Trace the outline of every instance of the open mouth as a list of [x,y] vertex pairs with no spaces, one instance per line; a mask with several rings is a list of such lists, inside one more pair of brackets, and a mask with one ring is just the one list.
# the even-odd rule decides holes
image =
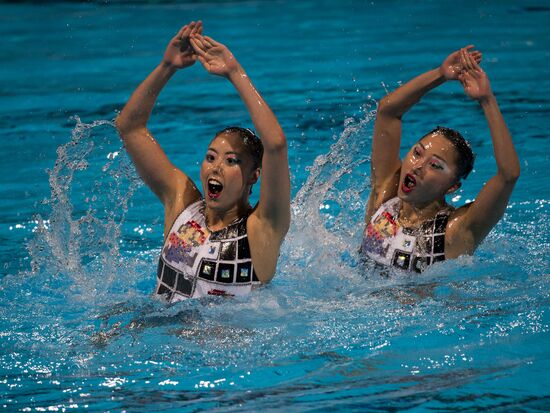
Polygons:
[[220,196],[223,189],[223,184],[220,182],[214,179],[209,179],[207,183],[208,195],[208,197],[212,199],[216,199]]
[[404,193],[408,193],[412,191],[415,187],[417,183],[415,178],[412,174],[407,174],[404,179],[401,188]]

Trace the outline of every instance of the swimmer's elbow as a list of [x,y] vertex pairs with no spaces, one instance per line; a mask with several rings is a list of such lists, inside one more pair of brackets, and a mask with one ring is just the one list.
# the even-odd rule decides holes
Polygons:
[[378,104],[378,113],[385,113],[389,111],[391,107],[391,99],[389,95],[387,95],[381,99]]
[[514,173],[507,177],[507,181],[513,184],[515,184],[519,178],[520,176],[520,172],[519,167],[517,171],[517,172]]
[[122,140],[124,141],[137,131],[147,128],[139,124],[128,119],[129,118],[122,113],[117,116],[114,122],[116,128]]
[[518,162],[516,167],[515,167],[511,177],[511,180],[512,178],[514,182],[518,180],[520,176],[521,172],[521,168],[520,167],[519,162]]
[[129,126],[127,121],[121,112],[116,118],[114,122],[117,130],[119,134],[123,139],[127,134],[129,130]]
[[520,168],[519,163],[513,167],[509,167],[504,170],[499,171],[499,173],[504,181],[504,182],[508,184],[513,185],[516,183],[520,176]]
[[396,105],[395,98],[390,93],[380,100],[378,105],[377,114],[389,117],[395,117],[399,118],[403,115],[403,111],[400,105]]
[[282,131],[273,135],[267,141],[267,139],[263,141],[264,146],[265,150],[274,153],[286,153],[288,149],[287,146],[287,142],[286,137]]

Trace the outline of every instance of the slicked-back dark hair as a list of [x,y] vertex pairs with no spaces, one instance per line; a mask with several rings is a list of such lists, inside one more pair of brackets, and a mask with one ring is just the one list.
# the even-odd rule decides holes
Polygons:
[[251,156],[253,160],[253,169],[261,168],[262,161],[264,148],[262,143],[260,139],[251,129],[235,126],[231,126],[225,128],[217,133],[216,132],[216,137],[223,134],[236,134],[241,137],[242,140],[247,151]]
[[442,135],[452,143],[457,152],[457,165],[458,169],[457,174],[457,179],[466,179],[473,168],[475,159],[475,155],[472,150],[470,145],[462,135],[457,131],[453,129],[441,126],[437,126],[437,127],[424,136],[427,136],[436,133]]

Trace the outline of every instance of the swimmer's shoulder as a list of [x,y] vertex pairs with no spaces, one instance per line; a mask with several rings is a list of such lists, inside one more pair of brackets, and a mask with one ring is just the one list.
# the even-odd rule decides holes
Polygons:
[[458,208],[452,208],[452,209],[449,215],[449,220],[447,226],[448,229],[449,227],[449,223],[450,225],[452,221],[460,221],[464,219],[471,206],[474,202],[470,202]]

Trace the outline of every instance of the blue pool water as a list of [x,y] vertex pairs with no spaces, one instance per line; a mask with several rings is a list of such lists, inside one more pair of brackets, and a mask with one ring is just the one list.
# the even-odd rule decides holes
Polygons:
[[[444,2],[282,1],[224,2],[93,2],[0,4],[1,61],[0,244],[0,408],[6,411],[467,411],[547,411],[550,407],[550,321],[548,144],[550,89],[550,5],[546,2]],[[162,206],[137,178],[111,122],[136,86],[160,60],[167,41],[181,25],[192,19],[203,19],[206,33],[230,46],[278,116],[289,140],[293,201],[293,223],[282,250],[278,272],[272,284],[243,298],[195,300],[168,306],[151,297],[162,236]],[[369,156],[376,100],[413,76],[438,64],[449,52],[472,42],[484,52],[484,63],[521,158],[522,174],[505,216],[474,255],[434,266],[422,275],[382,277],[363,268],[357,258],[363,212],[368,193]],[[210,76],[199,66],[178,73],[160,97],[150,127],[173,161],[197,180],[200,160],[213,133],[228,124],[250,124],[242,104],[226,81]],[[489,135],[480,109],[453,83],[431,92],[405,119],[403,150],[438,123],[463,131],[477,153],[476,168],[452,202],[459,205],[473,198],[495,169]]]

